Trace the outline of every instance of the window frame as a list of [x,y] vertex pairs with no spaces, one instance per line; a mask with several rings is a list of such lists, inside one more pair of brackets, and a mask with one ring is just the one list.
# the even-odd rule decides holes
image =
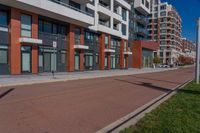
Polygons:
[[6,55],[7,59],[6,58],[6,63],[1,63],[0,61],[0,65],[8,65],[8,55],[9,57],[8,52],[8,48],[6,49],[7,48],[3,49],[5,48],[0,48],[0,51],[6,51]]
[[[20,36],[23,37],[32,38],[32,16],[28,14],[22,13],[20,17],[21,22],[20,29],[20,33],[21,31]],[[29,16],[30,18],[30,25],[31,29],[30,30],[22,28],[22,18],[23,14],[25,16]],[[30,36],[24,36],[22,35],[22,31],[30,31]]]

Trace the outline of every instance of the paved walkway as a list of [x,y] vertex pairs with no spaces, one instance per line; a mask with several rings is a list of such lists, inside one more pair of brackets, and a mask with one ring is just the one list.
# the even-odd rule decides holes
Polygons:
[[88,79],[102,77],[118,76],[123,75],[138,74],[154,72],[157,72],[169,70],[173,70],[174,68],[173,69],[165,68],[158,68],[154,69],[152,68],[134,69],[130,68],[132,69],[124,70],[114,70],[96,71],[77,72],[68,73],[66,72],[60,73],[56,73],[54,79],[51,73],[43,73],[36,75],[24,75],[12,76],[8,75],[0,76],[0,87],[7,86],[19,85],[23,85],[39,83],[44,83],[62,81],[72,80],[83,79]]
[[153,73],[135,75],[119,76],[102,78],[78,80],[63,82],[50,83],[8,87],[4,87],[0,89],[0,132],[5,133],[93,133],[99,130],[130,113],[152,100],[169,91],[175,87],[193,78],[194,74],[194,68],[185,68],[176,70]]

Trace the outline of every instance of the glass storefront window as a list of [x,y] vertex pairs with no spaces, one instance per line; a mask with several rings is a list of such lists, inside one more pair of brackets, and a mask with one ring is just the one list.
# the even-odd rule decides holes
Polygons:
[[21,36],[24,37],[31,37],[31,28],[32,30],[31,26],[32,28],[31,23],[31,16],[23,14],[21,16]]
[[7,49],[0,49],[0,64],[7,64],[8,62],[8,53]]
[[80,42],[81,32],[80,28],[76,28],[75,31],[75,45],[80,45]]
[[44,21],[43,24],[44,32],[51,33],[52,31],[52,24],[49,22]]

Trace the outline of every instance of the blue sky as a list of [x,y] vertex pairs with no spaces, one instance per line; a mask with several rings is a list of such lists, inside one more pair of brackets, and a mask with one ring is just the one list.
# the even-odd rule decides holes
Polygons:
[[162,0],[162,2],[167,2],[173,5],[177,10],[181,16],[182,20],[182,36],[187,38],[193,41],[196,41],[196,22],[198,17],[200,17],[200,0]]

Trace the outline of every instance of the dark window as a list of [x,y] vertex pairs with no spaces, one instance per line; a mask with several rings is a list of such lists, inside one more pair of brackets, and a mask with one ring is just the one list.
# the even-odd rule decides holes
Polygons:
[[0,11],[0,26],[7,26],[8,24],[8,22],[7,13],[5,12]]
[[53,34],[57,34],[58,30],[57,29],[57,25],[55,24],[53,24],[53,29],[52,27],[53,31],[52,29]]
[[126,35],[126,25],[124,24],[122,24],[122,34],[125,35]]
[[80,9],[81,6],[79,6],[81,5],[75,2],[70,0],[69,3],[69,5],[75,8]]
[[39,27],[38,25],[39,29],[39,32],[42,32],[43,30],[43,21],[41,20],[39,20]]
[[66,27],[64,26],[60,26],[60,30],[59,34],[66,35]]
[[43,26],[44,30],[43,28],[44,32],[51,33],[52,31],[52,24],[49,22],[44,21],[43,23],[44,25]]
[[126,9],[122,8],[122,18],[125,22],[127,20],[127,16]]
[[148,8],[149,10],[149,2],[147,0],[145,5],[147,9]]

